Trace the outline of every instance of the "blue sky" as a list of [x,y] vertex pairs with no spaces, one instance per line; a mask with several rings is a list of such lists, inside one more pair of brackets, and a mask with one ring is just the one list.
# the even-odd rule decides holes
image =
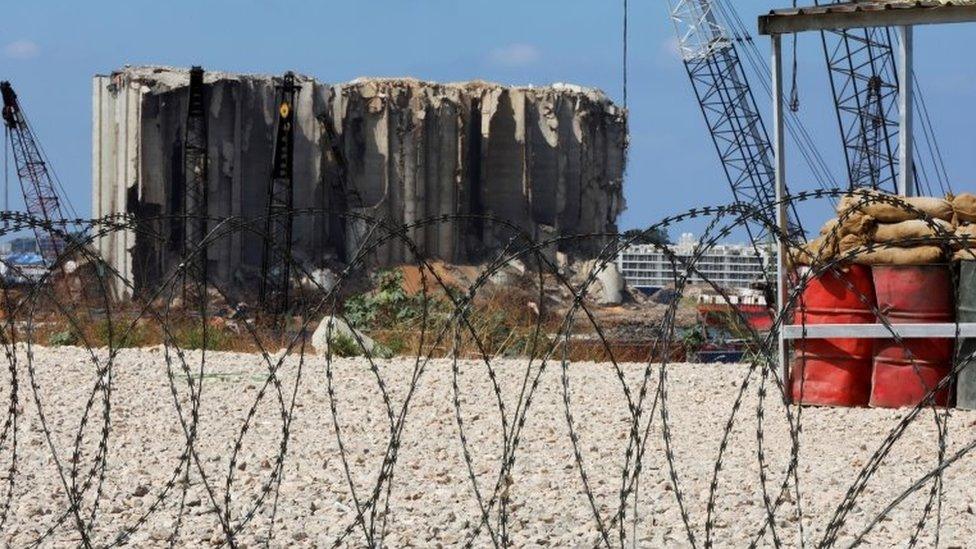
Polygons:
[[[514,84],[570,82],[601,88],[617,101],[622,99],[621,56],[621,2],[601,0],[477,0],[267,1],[245,0],[190,1],[62,2],[39,0],[6,3],[0,34],[0,78],[12,80],[77,212],[90,214],[90,77],[127,64],[201,65],[214,70],[273,73],[296,70],[331,83],[362,76],[407,76],[446,81],[478,78]],[[625,188],[629,207],[621,220],[622,229],[645,225],[690,207],[728,202],[732,199],[683,69],[674,52],[674,36],[665,0],[631,1],[630,98],[632,140]],[[974,190],[976,103],[976,65],[971,61],[974,26],[924,28],[917,33],[918,70],[955,188]],[[843,176],[840,147],[818,35],[801,38],[799,75],[802,117],[837,176]],[[746,24],[754,25],[756,15],[775,6],[768,1],[734,0]],[[813,188],[808,175],[799,167],[790,183],[793,188]],[[758,45],[765,56],[769,41],[759,37]],[[759,107],[768,112],[765,97]]]

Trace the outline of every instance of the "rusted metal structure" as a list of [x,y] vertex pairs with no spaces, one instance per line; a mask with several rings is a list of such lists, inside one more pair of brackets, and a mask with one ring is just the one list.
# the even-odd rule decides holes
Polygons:
[[208,273],[206,235],[208,226],[207,217],[207,206],[208,132],[203,69],[197,65],[190,69],[187,115],[184,144],[183,211],[182,235],[173,242],[182,243],[182,256],[188,259],[184,280],[184,300],[191,297],[201,306],[205,302]]

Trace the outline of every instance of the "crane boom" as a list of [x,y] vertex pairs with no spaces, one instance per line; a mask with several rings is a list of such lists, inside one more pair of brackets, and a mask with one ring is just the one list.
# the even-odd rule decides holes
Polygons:
[[[845,158],[848,186],[852,188],[865,187],[893,191],[899,169],[897,155],[899,136],[898,117],[899,86],[893,34],[887,27],[822,32],[822,42]],[[708,91],[724,86],[735,90],[746,84],[739,57],[764,76],[769,69],[760,59],[757,63],[756,50],[748,31],[730,3],[722,0],[671,0],[671,15],[677,29],[681,53],[706,113],[706,119],[719,121],[718,128],[728,124],[723,118],[750,120],[750,108],[729,103],[716,105],[727,110],[718,112],[701,100],[709,97]],[[809,135],[798,120],[787,118],[786,127],[821,187],[834,186],[834,179],[819,153],[813,147]],[[932,172],[943,190],[951,190],[938,143],[926,113],[924,138],[932,155]],[[742,188],[736,180],[735,159],[730,163],[723,154],[723,164],[732,166],[730,180],[735,188]],[[929,170],[917,162],[911,167],[927,184]],[[719,145],[722,141],[722,133],[710,121],[709,128]],[[815,4],[840,3],[844,0],[815,0]],[[717,68],[701,67],[706,59]],[[925,111],[924,101],[920,101],[920,110]],[[758,172],[766,169],[760,161]],[[747,135],[744,139],[757,140]]]
[[19,104],[17,96],[9,82],[0,82],[0,93],[3,103],[2,115],[12,150],[17,173],[28,214],[43,222],[44,226],[34,226],[34,231],[40,253],[45,260],[52,262],[57,259],[65,247],[63,237],[54,229],[54,225],[63,223],[65,219],[51,174],[37,143],[36,139]]
[[[758,208],[770,219],[774,219],[775,190],[771,143],[734,43],[716,16],[711,0],[671,0],[671,17],[677,33],[680,52],[710,134],[736,202]],[[750,238],[756,246],[764,244],[769,236],[768,228],[760,224],[747,224]],[[800,231],[793,212],[791,223],[795,231]]]
[[891,34],[888,28],[870,28],[853,30],[825,31],[821,34],[839,126],[843,143],[850,188],[864,187],[894,192],[898,171],[898,80]]

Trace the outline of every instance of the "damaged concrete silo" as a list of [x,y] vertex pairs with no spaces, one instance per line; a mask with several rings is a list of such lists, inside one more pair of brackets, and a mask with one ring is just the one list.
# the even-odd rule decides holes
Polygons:
[[[295,102],[294,206],[317,211],[294,218],[293,257],[309,269],[354,255],[368,224],[341,214],[352,211],[397,226],[436,216],[471,215],[466,221],[433,223],[414,228],[408,235],[423,254],[456,263],[478,262],[506,243],[513,233],[502,226],[478,221],[482,215],[506,220],[536,240],[560,235],[611,232],[623,207],[622,188],[627,133],[625,113],[599,92],[574,86],[508,87],[481,82],[438,84],[406,79],[362,79],[334,86],[299,76],[300,91]],[[157,237],[174,233],[183,193],[182,150],[186,123],[188,70],[137,66],[93,79],[93,213],[97,217],[120,213],[155,220],[151,239],[129,230],[103,236],[97,243],[104,259],[139,289],[153,286],[180,262],[179,248]],[[265,214],[274,135],[276,91],[273,77],[206,72],[205,81],[208,112],[208,216],[256,219]],[[243,289],[252,284],[261,266],[261,236],[238,231],[207,251],[210,279]],[[377,267],[414,259],[404,242],[390,240],[372,258]],[[590,240],[566,245],[561,251],[580,258],[594,254],[602,242]]]

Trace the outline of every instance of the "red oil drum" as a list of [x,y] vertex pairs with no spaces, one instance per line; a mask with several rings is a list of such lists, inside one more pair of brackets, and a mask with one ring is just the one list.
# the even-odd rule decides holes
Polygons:
[[890,323],[933,323],[952,322],[954,318],[954,295],[951,274],[947,265],[921,265],[917,266],[874,266],[873,271],[873,280],[878,304],[879,314],[886,316]]
[[[953,339],[905,339],[900,345],[891,339],[876,342],[870,406],[888,408],[915,407],[930,389],[934,388],[951,370],[954,348]],[[917,266],[874,266],[873,277],[878,301],[879,315],[893,324],[914,323],[939,323],[952,322],[955,317],[954,295],[950,270],[947,265],[921,265]],[[947,387],[936,394],[936,404],[946,406],[952,397]]]
[[876,318],[871,308],[876,302],[874,285],[870,268],[862,265],[853,265],[846,269],[833,269],[809,280],[802,293],[801,298],[794,316],[794,324],[840,324],[873,323]]
[[[873,344],[870,340],[843,338],[797,340],[794,344],[794,357],[791,370],[791,390],[794,403],[825,406],[867,406],[870,394]],[[876,320],[871,308],[876,301],[870,269],[864,266],[854,265],[847,269],[837,269],[826,272],[808,282],[794,316],[794,324],[840,324],[871,323]]]
[[870,398],[872,365],[871,340],[840,339],[811,339],[797,341],[791,369],[792,385],[791,389],[794,402],[808,405],[850,407],[867,406]]
[[[954,347],[951,339],[906,339],[899,344],[892,340],[877,341],[873,366],[872,385],[870,403],[872,407],[887,408],[914,407],[950,373]],[[950,400],[950,391],[948,385],[936,393],[935,403],[939,406],[947,406]]]

